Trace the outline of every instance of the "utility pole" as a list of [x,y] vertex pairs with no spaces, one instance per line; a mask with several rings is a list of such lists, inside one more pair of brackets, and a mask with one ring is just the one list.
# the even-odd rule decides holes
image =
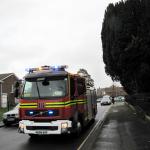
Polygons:
[[115,93],[114,85],[114,81],[113,80],[112,90],[112,94],[113,98],[115,96],[114,92]]

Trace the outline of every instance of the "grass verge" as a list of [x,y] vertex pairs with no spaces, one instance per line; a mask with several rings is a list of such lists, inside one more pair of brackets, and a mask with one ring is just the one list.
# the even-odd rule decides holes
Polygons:
[[6,108],[0,108],[0,121],[2,121],[2,116],[4,112],[8,111],[8,109]]

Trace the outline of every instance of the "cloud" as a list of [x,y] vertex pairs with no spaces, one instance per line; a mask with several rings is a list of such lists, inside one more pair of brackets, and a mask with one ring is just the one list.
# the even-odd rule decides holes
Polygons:
[[12,72],[16,73],[21,78],[25,73],[25,68],[30,67],[34,67],[43,65],[66,64],[70,66],[68,70],[75,73],[77,71],[81,68],[86,68],[95,81],[96,87],[101,87],[108,86],[112,83],[110,78],[105,74],[103,61],[102,60],[102,52],[100,35],[101,29],[101,25],[105,9],[109,1],[103,0],[104,1],[94,0],[95,1],[87,0],[54,0],[41,0],[8,0],[4,1],[0,1],[0,47],[1,53],[0,58],[1,62],[0,69],[0,73],[8,72]]

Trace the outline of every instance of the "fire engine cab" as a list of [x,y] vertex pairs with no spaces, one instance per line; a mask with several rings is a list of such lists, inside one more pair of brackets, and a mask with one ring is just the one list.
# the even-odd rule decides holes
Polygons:
[[[90,121],[94,120],[97,112],[96,93],[95,89],[89,85],[85,77],[78,74],[73,74],[69,73],[65,70],[67,66],[43,66],[39,68],[31,68],[28,70],[28,74],[24,77],[24,81],[22,89],[20,95],[20,101],[19,116],[21,121],[19,123],[19,132],[22,133],[28,134],[32,137],[36,135],[59,134],[70,133],[74,133],[79,134],[82,128],[84,128]],[[16,97],[18,96],[18,91],[19,84],[17,84]]]

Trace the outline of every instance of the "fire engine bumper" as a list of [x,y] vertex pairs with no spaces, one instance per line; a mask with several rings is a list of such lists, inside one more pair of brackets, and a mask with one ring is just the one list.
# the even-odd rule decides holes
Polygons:
[[66,120],[60,120],[48,122],[36,122],[27,120],[23,120],[19,122],[19,130],[18,130],[20,133],[31,134],[45,135],[58,134],[70,133],[72,126],[72,121]]

